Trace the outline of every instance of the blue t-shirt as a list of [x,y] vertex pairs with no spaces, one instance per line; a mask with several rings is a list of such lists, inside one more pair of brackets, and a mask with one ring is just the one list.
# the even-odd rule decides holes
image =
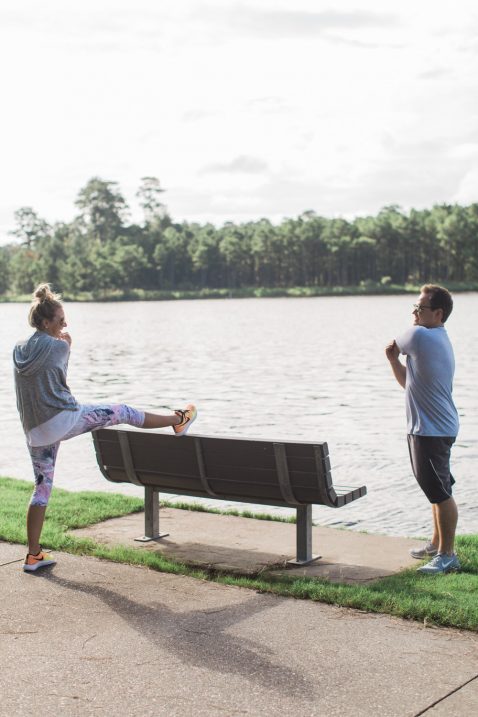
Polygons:
[[447,333],[444,327],[428,328],[421,326],[413,326],[396,340],[400,352],[406,355],[406,384],[405,388],[407,423],[408,433],[418,435],[456,437],[459,427],[458,414],[452,398],[452,389],[455,364],[453,349]]

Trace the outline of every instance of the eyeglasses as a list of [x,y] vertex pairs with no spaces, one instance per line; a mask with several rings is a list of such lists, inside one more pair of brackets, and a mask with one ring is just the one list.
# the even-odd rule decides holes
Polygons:
[[432,310],[434,309],[430,306],[418,304],[413,304],[413,312],[418,312],[416,313],[420,314],[424,311],[422,310],[428,309]]

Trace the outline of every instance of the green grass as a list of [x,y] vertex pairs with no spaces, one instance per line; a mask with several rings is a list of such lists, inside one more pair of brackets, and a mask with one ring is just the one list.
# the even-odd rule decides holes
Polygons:
[[[174,573],[298,599],[306,599],[373,612],[384,613],[420,621],[427,625],[439,625],[478,631],[478,535],[459,536],[457,546],[463,570],[459,573],[434,578],[420,575],[413,569],[364,585],[349,585],[333,583],[318,578],[297,578],[264,572],[255,576],[239,576],[213,570],[203,569],[177,562],[150,551],[119,546],[106,546],[72,535],[67,531],[142,510],[142,500],[114,494],[86,492],[71,493],[55,488],[46,517],[42,540],[45,547],[76,554],[93,556],[112,561],[146,566],[157,571]],[[14,543],[26,543],[25,514],[31,492],[31,483],[0,477],[0,539]],[[170,504],[171,506],[191,509],[190,504]]]

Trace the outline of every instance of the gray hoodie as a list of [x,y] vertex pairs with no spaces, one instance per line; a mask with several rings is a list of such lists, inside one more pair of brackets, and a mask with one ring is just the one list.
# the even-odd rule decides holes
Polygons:
[[17,343],[13,353],[15,384],[18,409],[25,433],[44,423],[63,410],[78,410],[79,406],[72,394],[66,382],[66,378],[70,348],[66,341],[54,338],[43,331],[37,331],[28,339]]

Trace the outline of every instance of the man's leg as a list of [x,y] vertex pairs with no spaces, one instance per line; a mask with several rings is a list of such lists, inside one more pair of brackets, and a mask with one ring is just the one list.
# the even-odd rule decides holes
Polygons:
[[435,513],[438,525],[439,539],[438,552],[450,555],[454,554],[454,542],[456,529],[458,518],[458,512],[454,497],[450,498],[434,506]]
[[449,497],[441,502],[434,505],[434,513],[437,519],[439,536],[439,545],[437,555],[428,563],[418,568],[417,571],[422,574],[431,575],[443,574],[452,571],[460,570],[460,563],[454,551],[454,540],[458,516],[457,507],[453,498]]
[[[454,553],[454,541],[458,516],[457,506],[452,496],[452,486],[454,480],[450,472],[450,450],[454,441],[453,437],[408,436],[411,462],[416,479],[425,494],[432,505],[433,527],[432,548],[438,548],[437,553],[429,563],[418,568],[418,572],[429,575],[441,574],[460,569],[460,564],[457,557]],[[426,553],[433,556],[433,551],[428,546],[424,549],[411,552],[413,557],[426,557]]]
[[440,542],[440,535],[439,530],[438,515],[437,504],[432,504],[432,512],[433,532],[431,540],[431,544],[438,550]]

